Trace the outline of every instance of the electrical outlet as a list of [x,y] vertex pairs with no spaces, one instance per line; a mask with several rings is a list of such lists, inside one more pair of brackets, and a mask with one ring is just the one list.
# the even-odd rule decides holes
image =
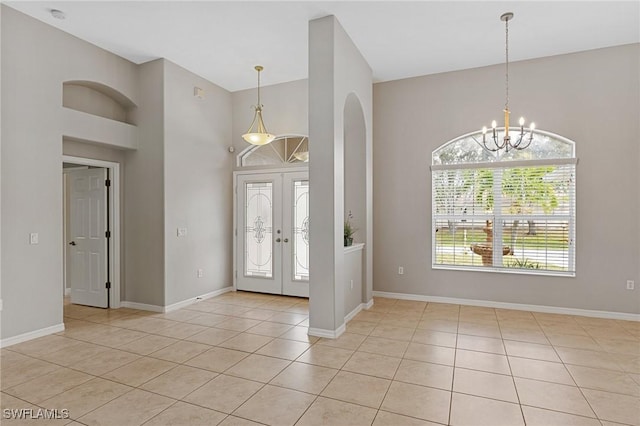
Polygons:
[[187,229],[185,226],[184,228],[180,227],[178,228],[177,229],[177,236],[180,237],[185,237],[187,234]]
[[350,288],[352,291],[354,283],[353,280],[350,280]]
[[197,269],[197,276],[198,278],[202,278],[204,276],[204,272],[203,269]]
[[404,269],[401,265],[398,269],[398,273],[399,275],[403,275],[404,273]]
[[627,280],[626,290],[634,290],[635,286],[635,284],[633,280]]

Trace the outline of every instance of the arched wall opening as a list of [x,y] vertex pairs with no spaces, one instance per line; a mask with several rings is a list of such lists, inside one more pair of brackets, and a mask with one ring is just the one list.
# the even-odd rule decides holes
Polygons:
[[366,156],[366,126],[363,111],[359,99],[354,93],[350,93],[346,99],[343,113],[344,123],[344,220],[348,219],[358,230],[355,235],[355,242],[366,242]]

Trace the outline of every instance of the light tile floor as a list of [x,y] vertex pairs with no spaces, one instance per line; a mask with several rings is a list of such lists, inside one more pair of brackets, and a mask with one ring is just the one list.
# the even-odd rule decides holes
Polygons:
[[[304,299],[238,292],[206,300],[171,313],[159,314],[130,309],[104,310],[68,304],[64,307],[66,331],[6,348],[0,351],[2,425],[52,424],[129,426],[134,425],[252,425],[466,425],[479,426],[640,425],[640,323],[634,322],[378,298],[371,309],[361,312],[348,324],[346,333],[335,341],[308,337],[308,302]],[[5,409],[69,409],[70,420],[7,420]]]

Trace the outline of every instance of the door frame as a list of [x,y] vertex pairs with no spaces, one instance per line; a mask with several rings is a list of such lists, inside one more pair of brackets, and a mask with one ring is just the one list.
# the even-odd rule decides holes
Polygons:
[[108,249],[110,254],[109,271],[111,286],[109,292],[110,304],[109,308],[117,309],[121,307],[120,292],[120,274],[121,268],[120,231],[120,164],[116,162],[64,155],[62,157],[62,163],[70,163],[87,166],[99,167],[108,169],[111,182],[111,186],[107,189],[110,199],[108,214],[111,221],[111,236]]
[[237,240],[238,236],[237,223],[237,210],[238,208],[237,203],[238,199],[237,192],[237,184],[238,176],[245,175],[251,175],[275,173],[300,172],[308,172],[308,166],[300,167],[287,166],[285,167],[263,168],[252,168],[248,170],[237,170],[233,172],[233,183],[232,181],[233,189],[233,231],[232,229],[233,237],[233,274],[232,278],[233,284],[233,291],[237,291],[237,279],[238,275],[237,264]]

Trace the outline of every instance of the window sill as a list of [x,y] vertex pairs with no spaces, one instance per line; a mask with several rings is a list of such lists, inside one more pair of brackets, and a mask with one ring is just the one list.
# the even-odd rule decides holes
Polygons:
[[495,273],[504,274],[528,275],[537,276],[545,276],[569,278],[575,278],[575,272],[565,272],[543,271],[537,271],[522,269],[500,268],[494,268],[480,267],[476,268],[470,267],[461,267],[442,265],[432,265],[432,270],[445,270],[469,272]]

